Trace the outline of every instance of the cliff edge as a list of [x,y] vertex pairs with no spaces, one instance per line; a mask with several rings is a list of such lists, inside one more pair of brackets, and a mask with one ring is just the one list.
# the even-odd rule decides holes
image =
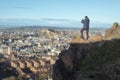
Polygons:
[[114,23],[111,29],[107,30],[104,37],[100,35],[98,35],[94,37],[91,40],[87,41],[82,39],[78,37],[74,38],[72,41],[68,50],[61,51],[60,55],[59,53],[59,58],[53,66],[53,80],[120,80],[120,45],[120,26],[118,23]]

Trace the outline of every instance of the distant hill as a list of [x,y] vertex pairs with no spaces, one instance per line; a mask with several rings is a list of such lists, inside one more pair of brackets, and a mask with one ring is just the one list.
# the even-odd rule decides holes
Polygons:
[[[55,19],[44,18],[40,19],[0,19],[0,27],[4,27],[15,26],[34,26],[32,25],[39,26],[51,26],[66,27],[73,27],[73,28],[77,27],[81,28],[82,27],[81,20],[80,21],[76,20],[62,19]],[[96,27],[104,27],[102,28],[107,27],[108,27],[112,24],[106,23],[104,23],[95,21],[91,21],[90,23],[90,27],[93,27],[91,28]]]

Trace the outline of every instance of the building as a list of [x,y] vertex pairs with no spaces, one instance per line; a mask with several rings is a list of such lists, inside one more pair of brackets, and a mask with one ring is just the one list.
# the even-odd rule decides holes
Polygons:
[[0,55],[1,53],[4,57],[9,58],[10,58],[11,48],[7,46],[0,46]]

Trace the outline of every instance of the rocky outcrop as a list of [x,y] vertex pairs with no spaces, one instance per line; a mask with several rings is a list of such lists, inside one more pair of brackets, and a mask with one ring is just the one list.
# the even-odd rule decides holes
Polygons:
[[91,42],[82,38],[78,35],[77,35],[69,42],[72,43],[88,43]]
[[96,42],[101,41],[103,40],[103,36],[99,34],[94,36],[93,36],[91,40],[93,40],[93,42],[94,42],[98,41]]
[[120,26],[117,22],[115,23],[114,23],[111,29],[107,30],[106,30],[105,34],[105,38],[108,40],[115,39],[120,39]]
[[[120,46],[120,40],[116,40],[114,41],[102,41],[94,43],[84,44],[82,43],[78,44],[73,43],[71,44],[69,49],[67,50],[62,51],[59,56],[59,58],[56,62],[53,67],[53,80],[120,80],[120,50],[118,49]],[[105,43],[100,46],[96,46],[100,43]]]
[[98,35],[97,35],[90,39],[93,39],[88,41],[87,41],[83,39],[78,36],[75,37],[71,42],[70,46],[68,50],[61,51],[60,55],[59,53],[59,58],[53,66],[53,80],[120,80],[120,45],[120,25],[119,27],[118,23],[114,23],[113,27],[110,29],[106,31],[105,38],[102,37],[104,36]]
[[50,35],[51,34],[55,35],[59,33],[59,32],[52,29],[43,29],[41,32],[45,34],[49,34]]

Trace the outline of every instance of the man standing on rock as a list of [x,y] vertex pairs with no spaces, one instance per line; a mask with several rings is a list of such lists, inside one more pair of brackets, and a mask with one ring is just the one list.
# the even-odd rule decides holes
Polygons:
[[84,40],[83,33],[84,29],[86,32],[87,39],[86,37],[87,41],[89,37],[89,24],[90,20],[89,20],[88,16],[85,16],[85,19],[83,19],[82,18],[81,23],[83,23],[83,27],[81,31],[81,36]]

